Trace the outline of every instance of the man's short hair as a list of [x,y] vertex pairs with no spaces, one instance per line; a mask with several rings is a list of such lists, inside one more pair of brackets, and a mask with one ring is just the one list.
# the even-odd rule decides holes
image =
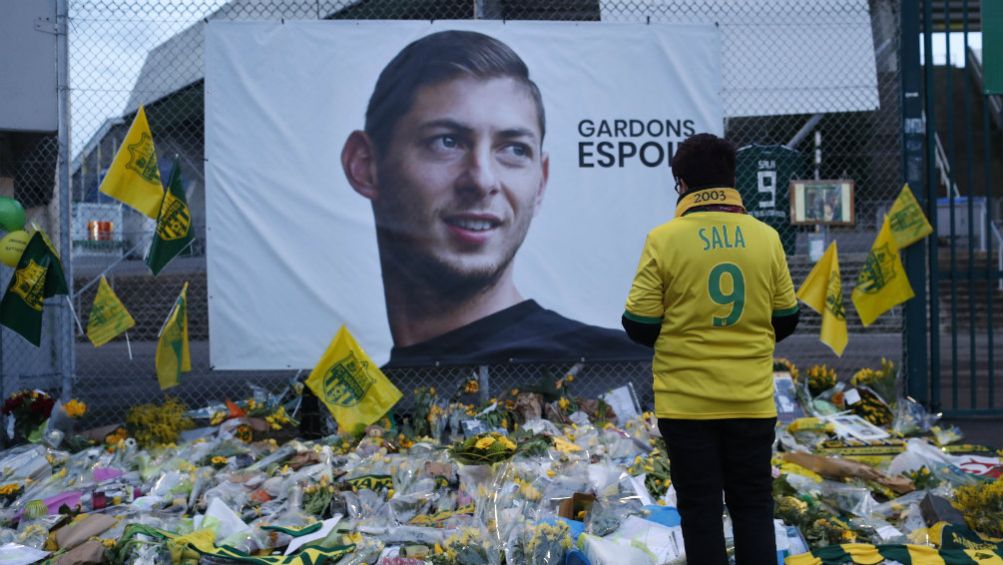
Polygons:
[[378,79],[366,111],[365,130],[375,144],[378,154],[383,154],[388,147],[397,122],[411,109],[417,90],[422,87],[466,76],[483,80],[510,77],[524,84],[535,102],[542,141],[545,130],[545,117],[541,94],[538,87],[530,78],[526,64],[508,45],[490,36],[478,32],[452,30],[434,33],[412,42],[398,53],[383,70]]
[[671,161],[673,177],[684,180],[689,190],[696,190],[704,188],[732,186],[735,182],[736,150],[732,142],[709,133],[700,133],[687,138],[677,148]]

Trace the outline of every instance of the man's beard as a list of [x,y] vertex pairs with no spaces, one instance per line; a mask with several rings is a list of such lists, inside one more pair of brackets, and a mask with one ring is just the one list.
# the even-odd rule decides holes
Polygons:
[[[441,258],[433,254],[425,252],[405,234],[387,227],[378,227],[377,232],[382,268],[385,275],[389,271],[400,277],[394,284],[408,285],[408,292],[429,300],[434,303],[449,304],[460,303],[492,289],[500,280],[511,264],[522,242],[512,247],[499,261],[475,267],[466,267]],[[385,276],[383,284],[390,284]]]

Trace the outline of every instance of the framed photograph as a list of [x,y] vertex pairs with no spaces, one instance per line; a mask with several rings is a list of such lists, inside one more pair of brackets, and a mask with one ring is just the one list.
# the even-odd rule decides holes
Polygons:
[[791,225],[820,225],[849,226],[854,224],[854,182],[850,180],[791,180],[790,185]]

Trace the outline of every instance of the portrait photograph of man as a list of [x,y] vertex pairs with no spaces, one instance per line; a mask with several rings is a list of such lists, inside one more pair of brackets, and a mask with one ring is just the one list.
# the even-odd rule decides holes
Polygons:
[[408,44],[380,73],[366,112],[365,130],[352,131],[340,155],[346,176],[355,191],[372,202],[389,325],[394,343],[389,365],[426,364],[444,360],[473,363],[519,361],[574,360],[587,356],[605,360],[642,359],[645,353],[620,331],[588,325],[564,317],[523,296],[515,285],[513,263],[545,195],[550,159],[544,148],[546,121],[542,96],[522,59],[506,44],[485,34],[468,31],[442,31]]
[[210,23],[206,36],[206,120],[207,214],[214,226],[207,243],[209,263],[210,359],[220,369],[309,367],[342,323],[383,367],[642,360],[651,354],[629,340],[620,326],[618,299],[628,287],[615,273],[633,270],[646,225],[672,216],[675,204],[667,165],[674,147],[695,131],[721,131],[718,31],[710,25],[644,26],[596,26],[541,22],[361,22]]

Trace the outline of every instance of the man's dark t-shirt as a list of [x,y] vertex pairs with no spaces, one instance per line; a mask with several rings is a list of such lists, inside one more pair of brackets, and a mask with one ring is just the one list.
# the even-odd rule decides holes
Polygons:
[[386,368],[393,368],[430,365],[438,363],[453,365],[480,364],[496,364],[514,362],[610,361],[646,361],[651,359],[651,350],[631,342],[623,331],[592,326],[566,318],[550,310],[545,309],[533,300],[526,300],[520,303],[437,337],[415,345],[393,348]]

